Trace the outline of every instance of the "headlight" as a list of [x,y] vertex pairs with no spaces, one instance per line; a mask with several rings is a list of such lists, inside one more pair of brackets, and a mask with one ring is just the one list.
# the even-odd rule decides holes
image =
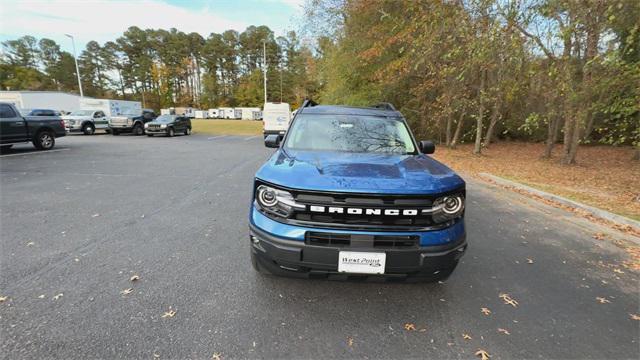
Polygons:
[[147,123],[145,123],[144,126],[144,128],[148,128],[149,124]]
[[167,125],[165,124],[161,124],[160,127],[161,128],[163,129],[167,127]]
[[128,125],[132,125],[133,124],[133,120],[131,119],[127,119],[127,123]]
[[256,202],[261,209],[272,214],[283,217],[287,217],[291,215],[294,209],[305,209],[305,205],[297,203],[289,192],[277,189],[264,185],[259,185],[256,191]]
[[433,206],[434,210],[438,210],[433,212],[433,220],[437,223],[441,223],[461,216],[464,210],[464,202],[465,200],[463,194],[454,194],[449,196],[441,197],[434,201]]

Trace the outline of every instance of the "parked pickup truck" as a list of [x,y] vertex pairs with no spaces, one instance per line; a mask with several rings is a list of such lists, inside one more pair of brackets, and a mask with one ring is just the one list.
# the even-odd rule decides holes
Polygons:
[[144,109],[141,115],[137,116],[127,116],[125,115],[112,117],[109,122],[109,127],[111,131],[112,135],[118,135],[123,132],[131,132],[137,136],[145,134],[144,125],[149,122],[154,120],[157,116],[153,110]]
[[21,116],[13,104],[5,103],[0,103],[0,149],[5,150],[17,143],[32,142],[37,149],[44,150],[48,150],[53,148],[55,144],[55,138],[65,136],[66,134],[63,120],[58,116]]
[[389,103],[366,108],[339,106],[316,105],[308,100],[299,109],[283,139],[278,133],[266,135],[265,146],[278,149],[256,173],[253,190],[253,202],[250,209],[248,237],[253,267],[259,272],[300,277],[351,278],[382,277],[388,280],[444,281],[453,271],[467,248],[464,220],[465,182],[457,174],[430,156],[436,150],[432,141],[415,141],[403,116]]
[[66,129],[70,132],[82,132],[86,135],[90,135],[94,134],[96,129],[108,130],[108,120],[103,110],[77,110],[68,115],[61,116],[65,123]]

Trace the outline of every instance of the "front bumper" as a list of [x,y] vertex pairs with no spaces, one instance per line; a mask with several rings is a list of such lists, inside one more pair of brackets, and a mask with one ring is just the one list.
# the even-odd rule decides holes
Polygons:
[[123,124],[122,125],[118,124],[111,124],[110,123],[109,128],[113,130],[113,129],[121,131],[130,131],[133,129],[133,125],[129,125]]
[[[349,231],[330,229],[305,228],[280,223],[268,218],[252,207],[250,226],[250,241],[251,251],[259,265],[273,274],[298,277],[323,277],[352,275],[394,278],[429,278],[441,272],[452,270],[465,252],[467,247],[463,219],[446,229],[421,232],[409,232],[401,234],[420,236],[420,245],[412,248],[385,248],[341,246],[311,245],[304,240],[306,231],[367,235],[396,234],[400,233]],[[339,251],[382,252],[386,253],[386,263],[384,275],[343,274],[338,272]]]
[[162,129],[158,129],[146,128],[145,131],[146,134],[167,134],[168,132],[168,128]]

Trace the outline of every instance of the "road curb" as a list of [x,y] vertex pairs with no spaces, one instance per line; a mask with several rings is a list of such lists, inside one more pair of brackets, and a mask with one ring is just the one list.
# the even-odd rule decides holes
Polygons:
[[640,229],[640,222],[634,220],[623,216],[614,214],[607,211],[583,204],[563,197],[542,191],[520,183],[502,178],[498,176],[487,173],[480,173],[479,175],[500,185],[512,187],[516,189],[523,190],[546,199],[554,201],[559,203],[586,211],[597,217],[616,223],[631,226],[637,229]]

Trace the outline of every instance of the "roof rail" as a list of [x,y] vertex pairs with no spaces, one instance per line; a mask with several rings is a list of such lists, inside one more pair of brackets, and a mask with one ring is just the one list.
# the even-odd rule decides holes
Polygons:
[[312,107],[318,105],[317,103],[312,100],[308,98],[306,98],[303,102],[302,106],[301,106],[302,108],[307,107]]
[[380,102],[382,103],[375,104],[371,106],[370,107],[378,109],[390,110],[391,111],[396,111],[395,107],[390,103],[386,102]]

